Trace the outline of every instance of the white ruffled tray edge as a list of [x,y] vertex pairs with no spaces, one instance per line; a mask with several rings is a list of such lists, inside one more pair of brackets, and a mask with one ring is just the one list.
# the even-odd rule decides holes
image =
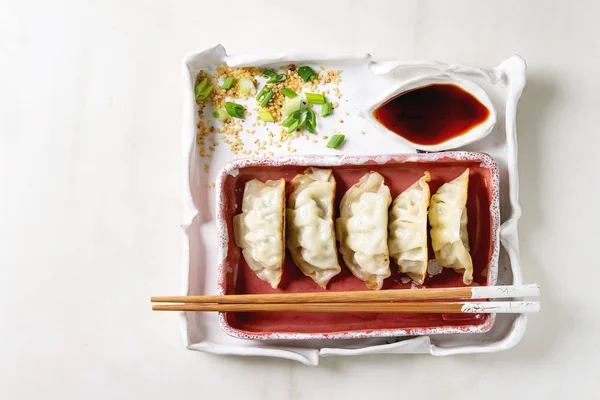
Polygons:
[[[193,95],[194,80],[190,79],[191,68],[200,56],[219,59],[225,59],[230,66],[259,65],[315,60],[353,62],[371,62],[370,70],[377,74],[385,74],[401,68],[420,67],[427,67],[440,72],[448,71],[469,74],[487,75],[492,81],[502,79],[502,75],[510,77],[509,95],[506,102],[506,151],[510,193],[509,198],[512,213],[500,227],[500,242],[508,254],[512,271],[514,285],[522,284],[517,225],[522,211],[518,201],[518,176],[516,114],[518,102],[526,82],[526,63],[519,55],[512,56],[493,69],[487,70],[427,61],[400,61],[372,62],[369,54],[360,55],[332,56],[309,54],[283,54],[272,57],[246,56],[228,56],[221,44],[202,51],[189,53],[183,58],[182,72],[184,80],[183,91],[183,121],[182,125],[184,222],[182,226],[184,232],[183,239],[184,261],[182,272],[182,295],[188,295],[189,281],[189,259],[190,251],[188,230],[198,212],[192,200],[189,162],[192,152],[197,151],[195,142],[196,128],[194,121],[196,110],[187,106],[195,101]],[[219,355],[264,356],[294,360],[312,366],[318,365],[320,356],[349,356],[367,354],[430,354],[436,356],[443,356],[459,354],[498,352],[512,348],[521,340],[526,329],[527,316],[521,313],[513,322],[509,333],[498,341],[473,345],[463,345],[452,347],[440,347],[431,343],[430,337],[417,337],[398,341],[393,343],[355,348],[330,348],[324,347],[319,349],[288,347],[275,347],[256,342],[256,346],[240,346],[210,342],[189,343],[188,324],[185,313],[180,313],[182,339],[188,349]]]

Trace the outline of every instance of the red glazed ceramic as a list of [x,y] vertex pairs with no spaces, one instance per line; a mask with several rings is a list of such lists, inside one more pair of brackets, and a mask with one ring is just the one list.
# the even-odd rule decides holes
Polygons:
[[[311,278],[304,276],[287,254],[282,279],[277,289],[272,289],[269,284],[259,279],[249,268],[233,240],[233,216],[240,212],[244,183],[255,178],[263,181],[283,178],[288,181],[309,166],[326,167],[333,169],[337,184],[336,206],[347,189],[357,182],[366,173],[374,170],[383,176],[394,198],[422,176],[425,170],[431,173],[430,189],[432,196],[442,184],[459,176],[466,168],[470,169],[467,207],[469,239],[474,268],[474,280],[471,286],[494,285],[497,277],[499,246],[499,177],[497,165],[488,154],[468,152],[447,152],[443,153],[372,156],[306,156],[235,160],[225,166],[219,175],[218,182],[219,284],[220,294],[249,294],[368,290],[363,282],[353,276],[339,258],[342,272],[333,278],[326,289],[320,288]],[[253,313],[220,313],[220,322],[223,329],[232,336],[248,339],[329,339],[424,335],[451,333],[481,333],[490,329],[494,321],[494,314],[344,313],[257,312]],[[461,275],[446,267],[437,275],[429,275],[422,286],[417,286],[397,271],[397,266],[390,261],[391,276],[385,280],[382,290],[399,289],[456,287],[463,286]],[[434,258],[430,246],[429,259]]]

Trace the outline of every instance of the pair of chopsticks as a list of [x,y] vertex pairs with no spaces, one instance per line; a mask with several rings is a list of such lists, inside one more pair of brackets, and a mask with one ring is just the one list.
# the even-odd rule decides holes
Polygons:
[[390,290],[378,291],[326,292],[278,294],[261,294],[206,296],[175,296],[151,297],[151,303],[182,303],[180,304],[153,304],[152,309],[156,311],[244,312],[360,312],[383,313],[532,313],[540,311],[540,303],[532,301],[466,301],[477,299],[505,299],[525,297],[538,297],[540,290],[537,284],[517,286],[495,286],[452,288]]

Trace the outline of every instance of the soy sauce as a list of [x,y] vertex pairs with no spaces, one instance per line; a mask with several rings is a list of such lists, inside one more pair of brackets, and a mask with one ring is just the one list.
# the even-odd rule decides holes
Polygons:
[[472,95],[458,86],[451,84],[434,84],[403,93],[377,108],[373,113],[374,117],[389,130],[416,144],[427,145],[434,145],[442,143],[466,133],[489,118],[490,110]]

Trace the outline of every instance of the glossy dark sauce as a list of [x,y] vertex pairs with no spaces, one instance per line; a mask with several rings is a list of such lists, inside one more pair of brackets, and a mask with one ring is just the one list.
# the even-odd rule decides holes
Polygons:
[[427,145],[434,145],[442,143],[461,135],[484,122],[490,115],[489,109],[473,96],[458,86],[450,84],[433,84],[404,93],[392,99],[376,109],[373,113],[374,117],[389,130],[416,144]]

